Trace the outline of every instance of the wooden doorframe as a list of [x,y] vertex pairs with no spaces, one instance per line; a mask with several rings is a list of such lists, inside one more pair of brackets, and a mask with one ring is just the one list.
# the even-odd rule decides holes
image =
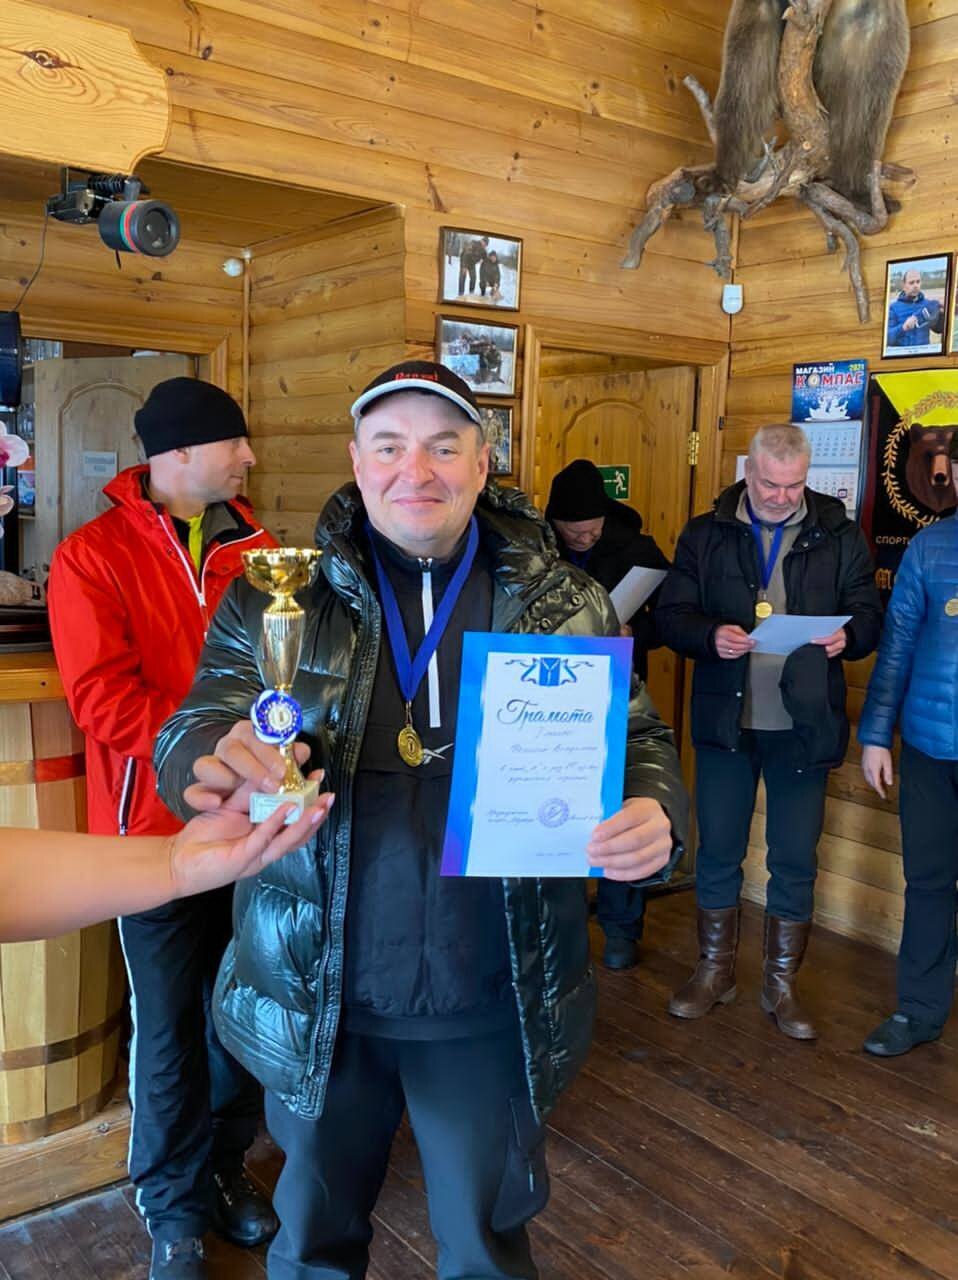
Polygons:
[[[175,322],[164,321],[161,330],[145,321],[129,323],[108,320],[98,317],[80,320],[72,318],[62,322],[45,318],[35,322],[24,316],[22,322],[23,336],[95,343],[110,346],[136,346],[179,354],[199,356],[205,363],[199,375],[225,390],[228,385],[229,347],[231,330],[205,336],[179,329]],[[244,382],[248,376],[244,367]]]
[[[723,428],[730,359],[730,344],[705,340],[685,339],[592,326],[584,333],[567,325],[524,325],[523,332],[522,428],[520,450],[519,485],[527,494],[534,490],[535,445],[538,411],[541,355],[544,347],[595,354],[637,357],[648,360],[650,369],[671,366],[694,366],[698,373],[695,410],[695,427],[699,435],[698,463],[693,470],[690,506],[692,515],[709,510],[719,489],[721,460],[721,432]],[[687,789],[693,795],[694,775],[694,754],[690,726],[691,681],[688,677],[688,659],[683,660],[683,706],[681,739],[677,744]]]

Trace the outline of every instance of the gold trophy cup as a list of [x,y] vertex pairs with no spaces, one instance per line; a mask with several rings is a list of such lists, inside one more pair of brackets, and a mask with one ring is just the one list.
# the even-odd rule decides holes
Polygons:
[[258,665],[266,688],[257,698],[251,711],[251,718],[257,737],[262,741],[278,747],[285,761],[285,774],[277,793],[254,793],[250,800],[250,821],[261,823],[281,804],[293,802],[296,806],[287,819],[287,824],[295,820],[318,796],[318,783],[305,779],[295,760],[294,744],[303,724],[302,709],[290,692],[301,658],[305,614],[293,596],[309,586],[314,578],[321,553],[317,549],[279,548],[243,552],[245,576],[251,585],[273,597],[263,613]]

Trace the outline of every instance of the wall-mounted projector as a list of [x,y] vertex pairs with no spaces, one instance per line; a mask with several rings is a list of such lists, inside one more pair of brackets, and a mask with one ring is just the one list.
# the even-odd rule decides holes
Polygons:
[[102,240],[110,248],[120,252],[135,252],[154,257],[166,256],[176,248],[180,237],[179,219],[173,209],[159,200],[141,199],[150,192],[140,179],[125,175],[91,174],[81,179],[71,181],[68,169],[64,169],[62,191],[46,201],[47,214],[60,221],[82,224],[96,222]]

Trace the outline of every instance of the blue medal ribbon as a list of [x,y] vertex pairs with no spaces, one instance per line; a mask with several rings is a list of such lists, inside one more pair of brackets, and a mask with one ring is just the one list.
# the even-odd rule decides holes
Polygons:
[[768,558],[765,556],[762,532],[763,524],[756,516],[749,500],[746,495],[746,505],[757,550],[761,573],[763,593],[767,592],[778,556],[780,552],[786,521],[774,526],[774,532]]
[[473,564],[479,541],[477,520],[472,516],[465,551],[434,615],[433,620],[414,658],[411,658],[407,639],[396,595],[377,553],[371,528],[367,522],[371,553],[376,572],[389,640],[401,694],[408,707],[411,705],[431,659],[438,647]]

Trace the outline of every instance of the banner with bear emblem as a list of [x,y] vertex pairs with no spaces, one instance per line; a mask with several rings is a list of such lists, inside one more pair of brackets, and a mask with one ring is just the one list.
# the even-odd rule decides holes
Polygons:
[[870,431],[866,485],[862,510],[862,526],[870,542],[876,565],[876,579],[884,604],[888,601],[900,560],[912,536],[923,527],[955,513],[958,502],[955,477],[958,463],[952,464],[952,444],[958,430],[958,369],[876,374],[870,379],[868,396]]

